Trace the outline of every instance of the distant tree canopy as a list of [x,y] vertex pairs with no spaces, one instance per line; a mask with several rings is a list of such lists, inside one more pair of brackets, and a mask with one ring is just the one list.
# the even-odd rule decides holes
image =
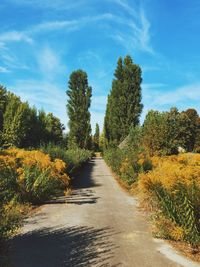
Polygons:
[[143,106],[141,103],[141,84],[142,80],[141,75],[141,68],[133,62],[130,56],[127,56],[123,59],[119,58],[116,69],[114,74],[115,78],[112,83],[112,88],[108,97],[105,117],[104,124],[104,130],[106,142],[107,146],[112,145],[117,145],[128,135],[131,128],[139,124],[139,118],[142,111]]
[[149,153],[151,155],[164,155],[177,154],[179,146],[183,148],[189,152],[199,150],[200,138],[200,119],[197,111],[193,109],[189,109],[180,113],[177,108],[171,108],[170,112],[149,111],[145,119],[144,123],[142,127],[142,139],[141,143]]
[[68,97],[67,109],[69,118],[69,146],[76,146],[82,148],[90,148],[92,142],[91,133],[90,114],[89,110],[91,102],[92,88],[88,84],[88,80],[87,73],[81,70],[78,70],[71,73],[69,81],[67,93]]
[[9,92],[2,86],[0,86],[0,145],[5,147],[9,147],[13,146],[25,148],[28,147],[37,147],[41,144],[45,144],[51,142],[57,144],[62,141],[63,137],[63,133],[62,132],[64,128],[59,119],[55,117],[52,113],[47,114],[43,111],[37,111],[35,107],[31,108],[27,102],[22,102],[20,98],[14,94]]

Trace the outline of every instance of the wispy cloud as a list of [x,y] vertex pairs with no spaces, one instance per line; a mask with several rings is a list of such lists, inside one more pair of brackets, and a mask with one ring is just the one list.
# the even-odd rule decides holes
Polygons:
[[132,16],[136,17],[135,18],[137,17],[137,13],[134,8],[130,6],[128,2],[125,0],[108,0],[112,2],[113,2],[118,5],[122,8]]
[[29,80],[30,81],[24,80],[18,80],[18,81],[12,84],[8,85],[8,89],[20,96],[23,101],[27,101],[31,104],[29,105],[35,106],[39,109],[43,108],[47,112],[52,112],[58,117],[59,117],[64,124],[67,125],[66,102],[66,98],[65,89],[54,83],[49,83],[45,81]]
[[178,87],[173,90],[170,91],[167,84],[157,83],[142,84],[143,93],[143,97],[142,101],[144,105],[144,108],[141,117],[141,122],[142,124],[145,118],[145,117],[149,110],[154,109],[152,110],[167,111],[172,107],[177,107],[180,111],[185,110],[192,107],[196,109],[199,113],[200,115],[200,81],[199,83],[189,84],[184,86]]
[[10,71],[5,67],[0,66],[0,73],[9,73]]
[[141,23],[141,27],[139,31],[140,32],[139,37],[139,42],[141,46],[142,50],[146,51],[150,53],[153,53],[153,49],[150,43],[150,23],[147,18],[145,14],[145,13],[144,9],[141,9],[140,14]]
[[[196,108],[200,113],[200,105],[199,107],[200,99],[200,82],[197,83],[191,84],[189,84],[184,86],[178,87],[173,90],[169,90],[168,86],[164,84],[143,84],[142,89],[143,87],[143,101],[145,108],[143,112],[143,118],[147,111],[151,109],[163,110],[167,110],[171,107],[175,106],[181,109],[186,109],[192,107]],[[162,89],[164,88],[165,90]]]
[[50,47],[49,45],[44,45],[46,46],[39,50],[41,51],[37,51],[36,58],[37,56],[38,67],[43,78],[44,79],[47,81],[48,80],[52,80],[60,73],[64,74],[64,73],[66,70],[66,66],[63,65],[61,61],[59,53],[51,48]]
[[[122,30],[118,30],[111,35],[111,37],[115,39],[117,41],[123,46],[124,46],[126,50],[131,52],[135,49],[152,54],[154,53],[153,46],[152,48],[151,42],[150,23],[145,13],[145,10],[142,8],[133,14],[133,15],[129,16],[129,18],[120,16],[119,18],[115,16],[116,22],[126,25],[127,28],[126,31]],[[126,9],[125,10],[132,10],[133,9],[129,6],[127,2],[126,1],[125,8],[123,4],[122,6]],[[131,11],[131,15],[133,12]],[[130,15],[130,12],[128,12],[129,14]]]
[[13,42],[18,42],[23,41],[28,43],[32,43],[33,42],[32,38],[29,37],[26,33],[22,31],[23,32],[15,31],[10,31],[6,32],[0,35],[0,41],[2,44],[2,45],[6,42],[15,41]]
[[16,42],[23,41],[29,43],[33,43],[34,37],[32,36],[42,33],[50,31],[56,31],[65,29],[65,32],[79,29],[93,22],[97,22],[103,20],[114,20],[114,16],[113,15],[109,13],[105,13],[100,15],[87,17],[83,17],[76,20],[63,20],[57,21],[59,20],[49,21],[44,22],[34,25],[28,27],[28,28],[21,31],[10,31],[3,33],[0,34],[0,45],[4,47],[6,42],[12,42],[10,41]]
[[174,105],[178,104],[182,104],[186,102],[189,103],[194,102],[192,101],[200,103],[200,83],[194,83],[196,84],[191,84],[184,86],[178,88],[172,91],[164,92],[157,96],[155,100],[159,105],[166,105],[170,104]]
[[85,1],[85,0],[74,1],[70,0],[58,0],[54,1],[50,0],[13,0],[7,0],[10,1],[10,2],[18,5],[22,5],[33,6],[34,8],[47,9],[62,10],[66,10],[70,9],[78,7],[76,6],[80,6],[84,5]]

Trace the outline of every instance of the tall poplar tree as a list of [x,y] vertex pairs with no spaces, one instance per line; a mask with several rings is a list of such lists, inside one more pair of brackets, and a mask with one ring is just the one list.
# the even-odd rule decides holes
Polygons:
[[69,98],[68,101],[67,108],[69,119],[69,130],[70,128],[69,137],[69,146],[77,146],[81,148],[90,148],[91,142],[91,133],[90,114],[89,110],[91,102],[92,88],[88,84],[88,80],[87,73],[81,70],[79,70],[72,72],[69,80],[67,94]]
[[117,145],[128,135],[131,128],[139,124],[139,118],[142,111],[143,106],[141,103],[141,84],[142,80],[141,75],[141,68],[133,62],[130,56],[125,56],[124,60],[120,57],[117,64],[117,67],[114,74],[115,78],[113,80],[112,84],[112,88],[109,95],[108,100],[105,118],[104,125],[105,137],[109,145]]

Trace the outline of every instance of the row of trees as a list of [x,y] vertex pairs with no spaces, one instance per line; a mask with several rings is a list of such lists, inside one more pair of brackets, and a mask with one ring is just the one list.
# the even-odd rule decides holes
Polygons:
[[51,113],[46,114],[43,110],[38,110],[34,107],[29,106],[28,102],[22,102],[20,98],[14,94],[6,90],[6,88],[0,85],[0,145],[4,147],[14,146],[26,148],[27,147],[38,147],[39,145],[49,143],[49,142],[57,144],[63,142],[63,131],[64,127],[61,123],[60,120]]
[[[141,73],[141,68],[135,64],[130,56],[127,56],[123,59],[120,57],[117,63],[111,90],[108,99],[106,110],[103,135],[100,135],[99,125],[96,124],[95,134],[92,137],[90,118],[90,109],[92,93],[92,87],[89,86],[87,73],[82,70],[75,71],[70,75],[67,92],[66,93],[68,97],[67,109],[69,120],[69,133],[67,136],[68,147],[77,147],[99,151],[102,147],[107,148],[118,145],[129,136],[130,130],[138,127],[142,141],[142,146],[146,148],[150,155],[157,154],[171,154],[176,153],[179,145],[188,151],[198,150],[200,146],[200,119],[196,110],[190,109],[180,112],[174,107],[168,112],[149,111],[142,126],[139,126],[139,120],[143,106],[141,102],[141,84],[142,80]],[[29,106],[28,102],[22,102],[19,97],[14,94],[9,92],[2,86],[0,86],[0,145],[6,147],[12,146],[23,147],[37,147],[41,144],[52,143],[58,144],[63,142],[63,126],[58,118],[51,113],[46,114],[43,110],[38,110]]]

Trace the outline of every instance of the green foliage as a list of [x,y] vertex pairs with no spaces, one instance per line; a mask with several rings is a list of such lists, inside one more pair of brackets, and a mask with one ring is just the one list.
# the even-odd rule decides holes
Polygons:
[[0,243],[2,238],[3,239],[4,239],[11,235],[15,230],[16,228],[20,226],[21,223],[22,211],[23,206],[11,201],[11,202],[7,204],[0,207]]
[[67,94],[69,98],[68,99],[67,109],[69,118],[69,126],[70,130],[69,135],[69,146],[73,148],[78,147],[84,149],[91,148],[91,135],[90,114],[89,110],[91,102],[92,90],[88,83],[87,73],[81,70],[78,70],[71,73],[69,80]]
[[194,246],[200,243],[200,232],[198,218],[197,214],[195,214],[195,208],[193,203],[189,196],[181,184],[178,188],[177,186],[176,194],[170,193],[166,190],[160,185],[157,185],[153,187],[154,192],[155,192],[158,199],[163,212],[166,217],[169,218],[179,226],[183,228],[184,230],[184,234],[186,242],[187,241]]
[[50,155],[52,159],[54,159],[58,158],[64,161],[67,165],[66,173],[70,174],[79,168],[92,157],[92,152],[88,150],[76,148],[77,149],[72,149],[68,150],[64,149],[61,147],[50,144],[46,145],[48,146],[42,146],[41,149],[44,152]]
[[57,144],[63,142],[63,138],[62,133],[64,128],[59,119],[51,113],[47,114],[43,111],[37,111],[36,108],[31,108],[27,102],[22,102],[19,97],[7,91],[4,87],[0,86],[0,145],[6,147],[10,147],[12,146],[28,148],[29,147],[38,147],[41,143],[45,144],[51,142]]
[[50,199],[58,193],[61,192],[64,188],[62,184],[62,180],[54,179],[51,174],[51,169],[46,169],[42,170],[36,166],[26,166],[24,170],[24,174],[25,184],[24,189],[21,194],[22,194],[22,197],[23,201],[28,202],[34,204],[40,204]]
[[2,139],[3,123],[3,115],[5,111],[8,100],[7,97],[7,93],[6,89],[2,86],[0,84],[0,146],[2,143]]
[[158,153],[158,154],[162,152],[167,154],[167,151],[163,151],[163,149],[167,149],[169,148],[165,146],[166,141],[167,127],[167,118],[165,113],[163,111],[163,113],[156,111],[150,110],[152,111],[149,111],[145,119],[142,129],[142,143],[145,148],[149,154],[151,156]]
[[199,118],[197,113],[195,110],[191,109],[181,112],[179,112],[176,108],[172,108],[169,112],[149,111],[145,119],[144,123],[142,127],[142,144],[150,155],[169,155],[178,153],[178,146],[183,147],[187,151],[192,151],[195,147],[195,143],[198,149],[198,128]]
[[104,153],[104,158],[106,162],[111,168],[115,173],[119,175],[120,173],[120,169],[123,158],[124,155],[122,150],[118,148],[110,148],[112,149],[105,150]]
[[[130,185],[137,181],[138,175],[141,172],[147,172],[152,169],[152,165],[151,160],[147,158],[145,154],[143,154],[143,149],[139,148],[137,143],[135,143],[135,147],[130,147],[127,142],[127,146],[121,149],[119,148],[112,148],[104,151],[104,155],[103,155],[106,162],[117,175],[129,185]],[[139,130],[134,129],[136,130],[132,130],[132,134],[138,131]],[[138,136],[137,137],[135,136],[137,140]],[[131,138],[133,139],[133,135]]]
[[93,137],[93,144],[94,148],[93,148],[97,153],[100,149],[100,131],[99,126],[100,125],[96,124],[95,133]]
[[139,124],[139,119],[143,106],[141,103],[141,84],[142,80],[141,75],[141,70],[138,65],[134,64],[130,56],[126,56],[125,59],[119,58],[115,72],[115,78],[112,83],[112,88],[110,93],[108,99],[105,118],[104,125],[105,137],[109,146],[117,145],[129,134],[130,128],[135,126]]

